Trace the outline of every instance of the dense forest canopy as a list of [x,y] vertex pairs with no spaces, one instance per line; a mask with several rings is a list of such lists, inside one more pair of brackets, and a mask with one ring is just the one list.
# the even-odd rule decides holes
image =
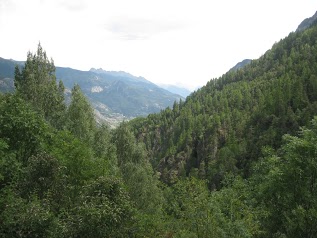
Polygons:
[[235,71],[230,71],[219,78],[211,80],[207,85],[190,95],[185,101],[175,102],[172,108],[168,108],[157,114],[123,123],[113,131],[106,125],[97,125],[91,106],[78,85],[73,86],[70,105],[65,104],[63,83],[56,81],[54,63],[39,44],[36,53],[28,52],[25,67],[15,69],[15,93],[0,95],[0,237],[7,237],[315,237],[317,233],[317,78],[317,26],[313,25],[304,31],[293,33],[276,44],[260,58]]

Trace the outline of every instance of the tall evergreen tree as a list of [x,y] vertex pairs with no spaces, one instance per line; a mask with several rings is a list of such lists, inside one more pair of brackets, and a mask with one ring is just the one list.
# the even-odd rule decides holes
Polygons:
[[35,54],[28,52],[25,65],[20,72],[19,66],[15,68],[15,78],[14,83],[17,91],[23,99],[31,103],[36,111],[43,115],[53,126],[60,127],[61,119],[65,113],[64,95],[62,83],[61,82],[59,87],[56,82],[55,69],[53,59],[49,60],[46,53],[40,43]]

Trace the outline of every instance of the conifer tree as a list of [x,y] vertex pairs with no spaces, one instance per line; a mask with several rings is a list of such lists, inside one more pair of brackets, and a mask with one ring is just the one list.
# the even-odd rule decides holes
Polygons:
[[64,94],[63,89],[61,92],[62,86],[57,86],[55,72],[55,68],[53,60],[49,60],[40,43],[35,54],[28,52],[25,65],[20,72],[19,66],[15,68],[15,78],[14,83],[18,94],[25,100],[32,104],[35,110],[41,114],[55,127],[60,127],[61,119],[65,113]]

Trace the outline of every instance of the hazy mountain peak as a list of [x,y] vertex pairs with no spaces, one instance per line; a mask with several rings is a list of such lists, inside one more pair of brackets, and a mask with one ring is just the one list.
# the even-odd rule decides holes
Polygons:
[[191,91],[184,87],[176,86],[177,85],[164,84],[160,84],[159,86],[164,89],[174,94],[176,94],[180,95],[185,98],[190,95]]
[[235,71],[242,68],[248,64],[253,60],[250,59],[244,59],[244,60],[238,63],[233,67],[228,71]]
[[312,25],[317,19],[317,10],[316,13],[311,17],[305,19],[301,22],[296,31],[297,32],[302,31],[306,29]]
[[100,73],[107,72],[101,68],[97,69],[95,68],[91,68],[89,71],[96,73]]
[[124,71],[108,71],[101,68],[97,69],[95,68],[91,68],[89,71],[94,73],[106,75],[116,77],[120,77],[122,79],[128,79],[136,81],[140,81],[140,82],[152,84],[153,83],[149,81],[144,78],[139,76],[135,76],[131,74]]

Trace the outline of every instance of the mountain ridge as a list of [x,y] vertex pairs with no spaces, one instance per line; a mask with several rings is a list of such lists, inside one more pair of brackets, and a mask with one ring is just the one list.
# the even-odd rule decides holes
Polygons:
[[192,91],[184,87],[176,86],[178,85],[164,84],[159,84],[159,86],[175,94],[181,95],[181,96],[185,98],[190,95]]
[[132,79],[138,81],[147,83],[156,85],[155,84],[147,80],[143,77],[139,76],[135,76],[131,74],[124,71],[108,71],[101,68],[98,69],[92,68],[88,71],[93,72],[99,74],[109,75],[117,77],[123,77],[128,79]]
[[[172,106],[174,102],[184,98],[182,96],[174,94],[158,86],[142,77],[137,77],[123,71],[107,71],[100,69],[92,69],[88,71],[84,71],[70,68],[57,66],[55,74],[57,80],[62,80],[69,95],[70,90],[75,84],[79,84],[83,92],[97,111],[95,115],[99,115],[99,121],[107,121],[111,124],[116,125],[123,120],[127,120],[139,116],[145,116],[151,113],[157,112],[169,106]],[[9,92],[14,90],[14,86],[13,81],[15,64],[23,66],[22,62],[0,58],[0,90],[4,92]]]
[[252,60],[250,59],[246,59],[242,60],[241,62],[239,62],[233,67],[229,70],[229,72],[231,71],[235,71],[240,69],[249,64],[249,62],[250,64]]
[[317,10],[314,15],[311,17],[304,19],[299,25],[296,30],[296,32],[299,32],[304,30],[311,26],[317,19]]

